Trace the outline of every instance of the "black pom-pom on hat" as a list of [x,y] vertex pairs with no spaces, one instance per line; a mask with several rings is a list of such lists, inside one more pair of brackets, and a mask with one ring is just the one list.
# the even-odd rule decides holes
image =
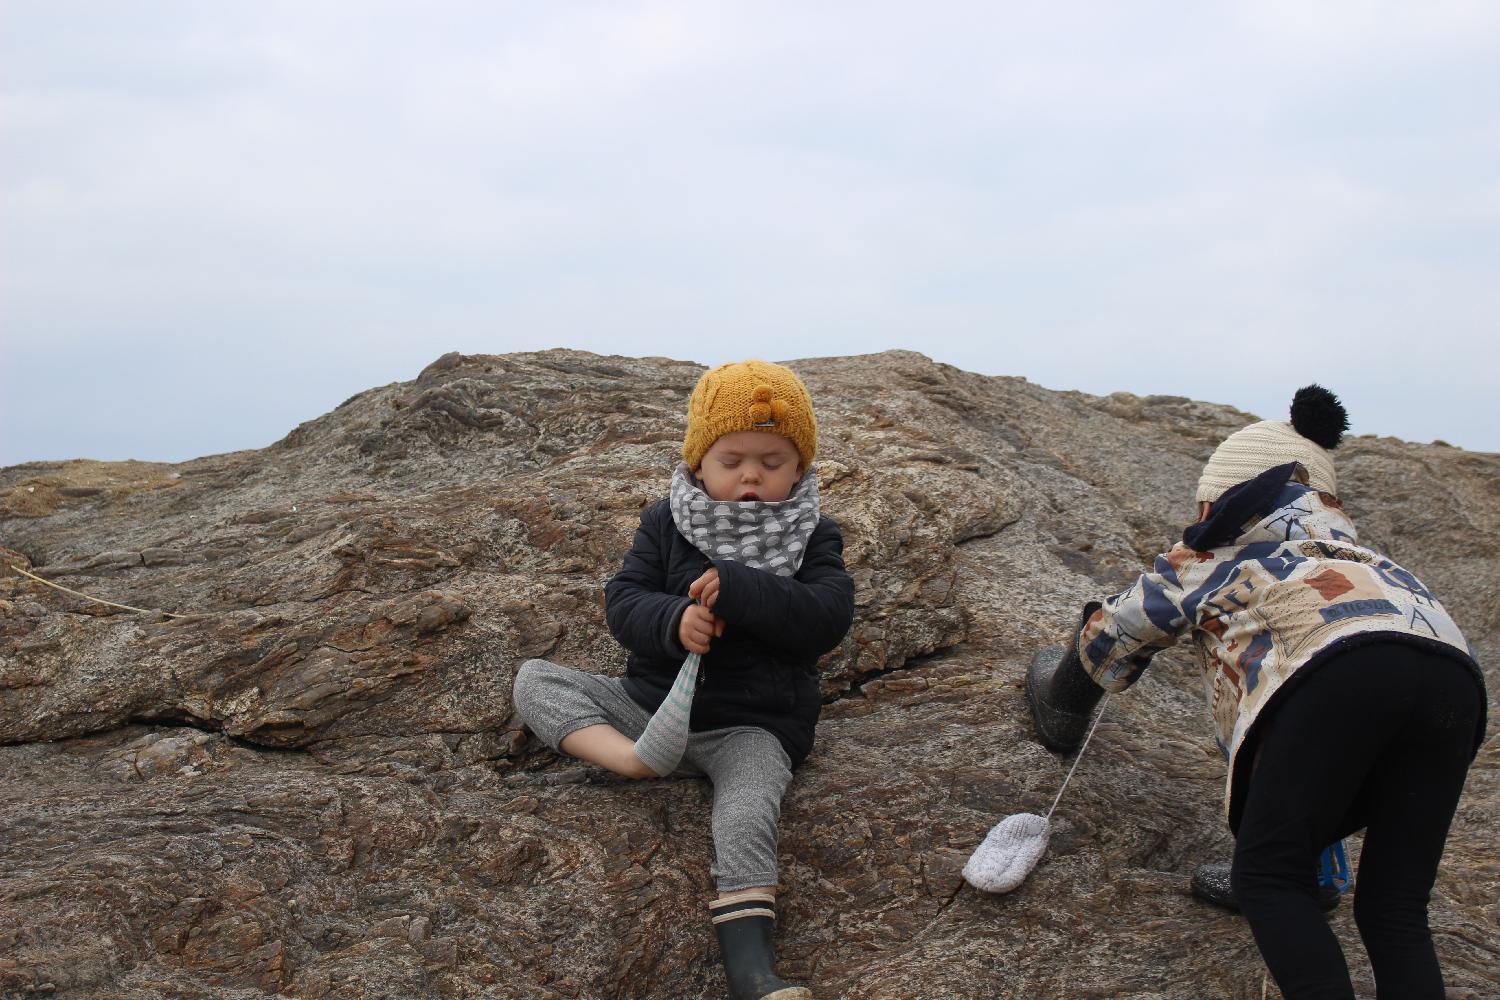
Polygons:
[[1324,448],[1331,450],[1337,447],[1349,425],[1345,408],[1334,393],[1316,384],[1312,384],[1298,390],[1294,395],[1290,411],[1291,424],[1298,433]]

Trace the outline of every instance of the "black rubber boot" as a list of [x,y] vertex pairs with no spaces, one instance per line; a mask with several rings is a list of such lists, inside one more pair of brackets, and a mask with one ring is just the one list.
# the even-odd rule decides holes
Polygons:
[[710,905],[731,1000],[813,1000],[809,989],[786,983],[775,975],[775,958],[772,941],[775,921],[773,897],[758,895]]
[[1046,647],[1036,653],[1028,669],[1025,682],[1025,692],[1040,742],[1053,751],[1067,753],[1076,749],[1085,737],[1093,709],[1105,692],[1085,671],[1076,652],[1077,636],[1092,615],[1101,605],[1095,601],[1086,605],[1066,645]]
[[[1241,911],[1232,891],[1231,880],[1231,866],[1227,864],[1208,864],[1200,866],[1194,871],[1191,881],[1191,891],[1194,896],[1212,904],[1237,913]],[[1338,907],[1342,894],[1336,887],[1319,883],[1319,907],[1327,914]]]
[[1239,906],[1233,895],[1231,883],[1231,866],[1227,864],[1206,864],[1198,867],[1193,873],[1190,886],[1192,895],[1200,899],[1238,914]]

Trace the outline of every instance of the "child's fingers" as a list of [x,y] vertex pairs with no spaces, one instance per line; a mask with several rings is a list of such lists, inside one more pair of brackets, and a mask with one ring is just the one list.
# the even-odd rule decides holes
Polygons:
[[699,599],[705,587],[718,580],[718,572],[716,567],[711,567],[690,584],[688,594],[695,599]]
[[704,590],[711,585],[717,585],[718,571],[716,567],[710,567],[706,572],[692,582],[689,587],[688,595],[696,600],[701,600]]
[[723,632],[723,622],[710,612],[702,595],[711,586],[714,600],[717,595],[717,569],[712,569],[689,587],[689,596],[696,597],[701,603],[690,605],[684,611],[679,633],[679,638],[684,648],[691,652],[701,655],[708,653],[711,640]]
[[685,609],[679,629],[679,640],[685,649],[701,655],[708,651],[708,641],[712,636],[712,616],[704,609],[697,605],[692,605]]

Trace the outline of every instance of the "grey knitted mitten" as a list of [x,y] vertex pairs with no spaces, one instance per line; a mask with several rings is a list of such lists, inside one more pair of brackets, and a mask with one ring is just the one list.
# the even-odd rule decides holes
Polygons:
[[1046,850],[1050,833],[1049,819],[1030,813],[1019,813],[1007,817],[993,827],[962,870],[963,877],[978,890],[995,893],[1007,893],[1020,885],[1034,868]]

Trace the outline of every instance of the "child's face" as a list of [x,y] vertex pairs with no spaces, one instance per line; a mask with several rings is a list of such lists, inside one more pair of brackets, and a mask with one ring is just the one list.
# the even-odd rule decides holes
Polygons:
[[789,439],[773,433],[761,431],[739,431],[720,436],[707,451],[694,475],[701,480],[710,498],[721,501],[742,501],[755,500],[770,502],[785,500],[801,477],[803,470],[797,448]]

